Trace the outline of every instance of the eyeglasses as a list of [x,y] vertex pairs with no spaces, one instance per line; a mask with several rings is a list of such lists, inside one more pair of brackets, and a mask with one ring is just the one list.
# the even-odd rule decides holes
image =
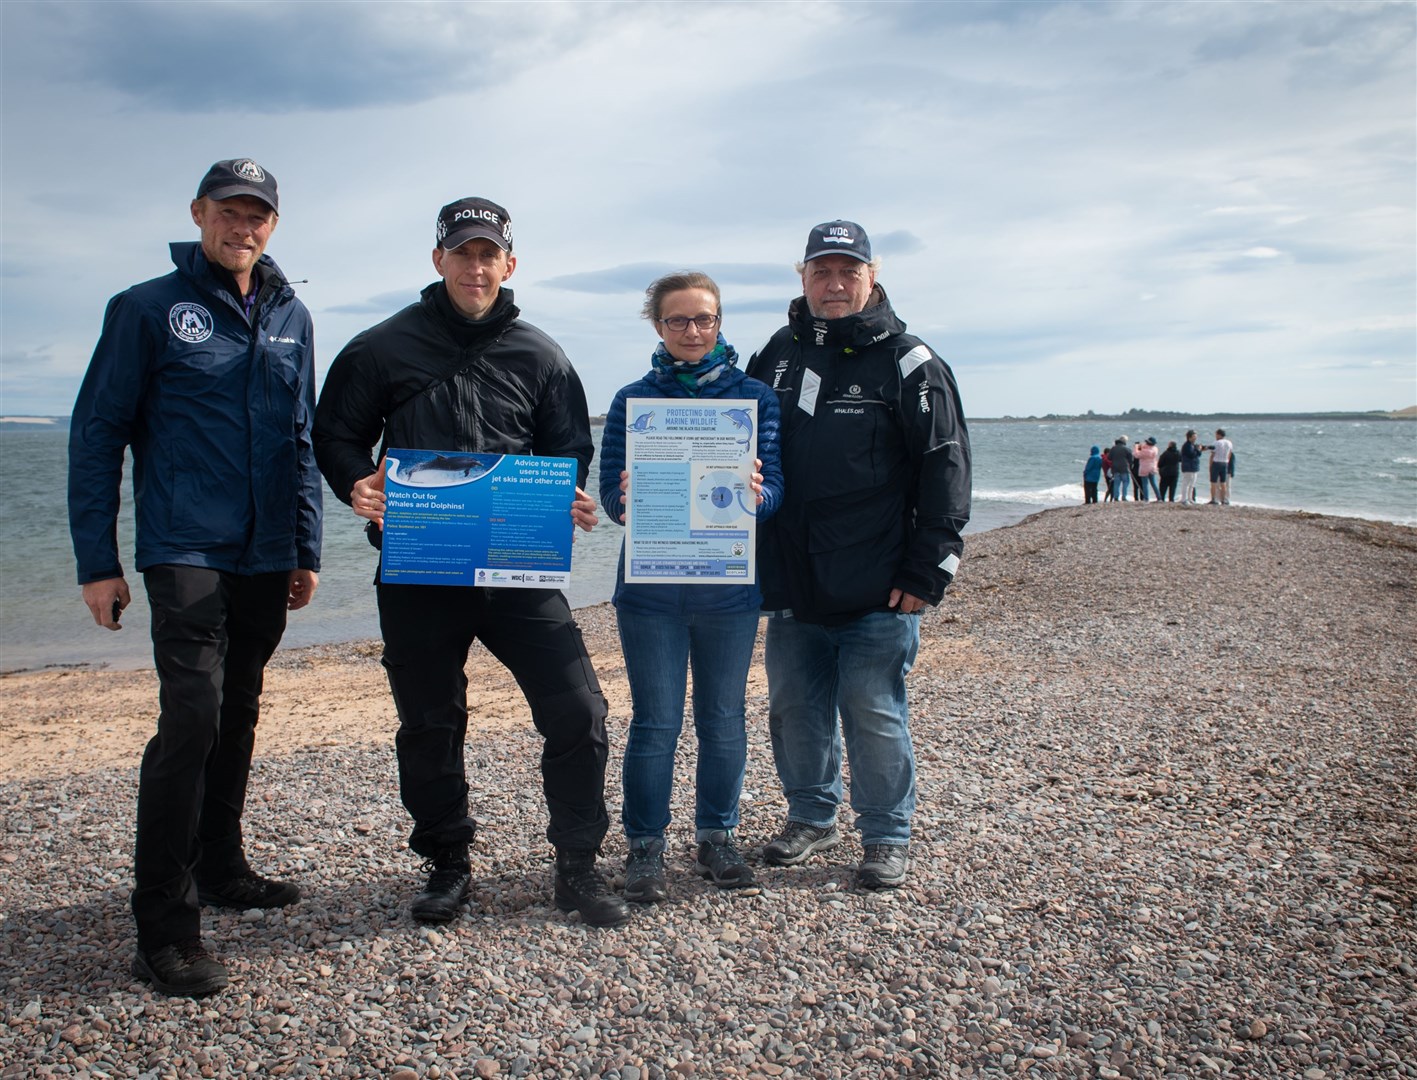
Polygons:
[[721,323],[721,317],[717,315],[701,314],[692,318],[683,316],[673,316],[658,320],[662,325],[666,326],[673,332],[680,333],[686,330],[691,322],[699,329],[705,331],[711,331]]

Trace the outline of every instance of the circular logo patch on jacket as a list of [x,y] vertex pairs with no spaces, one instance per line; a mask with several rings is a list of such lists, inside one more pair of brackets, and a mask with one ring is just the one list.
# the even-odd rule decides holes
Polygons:
[[209,338],[213,331],[213,319],[209,311],[197,303],[181,302],[173,306],[169,312],[169,324],[173,333],[182,340],[191,343],[199,343]]

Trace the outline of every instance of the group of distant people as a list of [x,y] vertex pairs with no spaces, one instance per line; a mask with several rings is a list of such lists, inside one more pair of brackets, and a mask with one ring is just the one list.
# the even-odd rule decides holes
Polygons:
[[[1103,492],[1103,501],[1127,501],[1129,493],[1134,501],[1198,503],[1197,486],[1203,454],[1209,452],[1210,505],[1229,505],[1231,481],[1235,472],[1235,454],[1233,444],[1223,429],[1217,428],[1213,444],[1200,444],[1195,429],[1187,429],[1183,442],[1169,441],[1165,450],[1158,450],[1158,441],[1153,435],[1132,445],[1126,435],[1119,435],[1105,453],[1097,444],[1092,446],[1083,471],[1084,500],[1086,504],[1099,503],[1099,485]],[[1178,482],[1181,496],[1177,500]]]
[[[469,647],[477,639],[518,679],[543,742],[540,763],[555,861],[553,903],[593,926],[617,926],[631,916],[625,901],[661,902],[669,895],[663,859],[689,670],[698,745],[694,872],[727,889],[754,882],[735,837],[746,759],[745,688],[760,616],[765,615],[771,746],[787,805],[785,822],[763,849],[764,863],[792,867],[838,845],[844,742],[862,854],[854,880],[863,889],[895,888],[906,881],[917,786],[905,679],[918,653],[920,612],[939,603],[958,570],[970,508],[970,449],[953,373],[894,313],[864,228],[841,219],[811,229],[786,324],[741,369],[723,334],[719,287],[703,273],[670,274],[649,285],[643,312],[659,339],[646,374],[616,395],[602,447],[600,502],[616,524],[626,524],[625,401],[630,396],[757,399],[760,437],[751,485],[758,505],[760,586],[629,584],[620,570],[614,599],[634,711],[623,760],[626,879],[619,896],[596,866],[606,832],[607,704],[566,598],[558,591],[375,583],[387,675],[400,725],[395,738],[400,791],[427,879],[409,906],[415,921],[451,921],[471,891],[470,849],[477,832],[464,763]],[[133,973],[164,993],[202,997],[227,986],[227,970],[201,941],[201,907],[282,908],[300,900],[298,885],[265,876],[247,862],[241,826],[265,666],[282,637],[288,612],[309,604],[318,585],[322,531],[321,478],[364,520],[372,544],[380,547],[385,506],[383,450],[392,447],[574,458],[585,486],[594,449],[584,391],[572,364],[552,338],[523,320],[506,283],[518,266],[507,209],[482,197],[445,205],[435,220],[434,280],[413,304],[352,339],[334,360],[316,405],[311,317],[265,248],[279,218],[275,178],[250,158],[213,164],[189,208],[201,240],[170,245],[175,271],[114,296],[71,418],[69,512],[83,598],[98,625],[116,631],[131,598],[115,536],[124,450],[132,447],[137,557],[150,603],[160,713],[139,774],[133,910],[138,931]],[[595,500],[578,485],[567,513],[585,531],[597,524]]]

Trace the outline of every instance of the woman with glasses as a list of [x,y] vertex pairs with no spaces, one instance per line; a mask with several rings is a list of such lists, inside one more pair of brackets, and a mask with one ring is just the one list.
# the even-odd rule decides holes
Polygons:
[[[746,763],[745,688],[757,633],[761,595],[756,585],[626,583],[623,546],[613,600],[632,699],[632,717],[623,763],[623,822],[629,847],[624,894],[627,900],[650,903],[668,899],[664,860],[677,743],[683,723],[688,670],[693,672],[693,711],[697,745],[694,870],[723,889],[753,885],[754,874],[737,849],[734,836]],[[720,288],[705,274],[685,271],[661,277],[648,287],[642,313],[661,338],[646,375],[618,391],[608,412],[601,450],[600,501],[611,519],[624,526],[629,482],[625,459],[627,398],[754,399],[757,403],[757,459],[752,481],[758,521],[764,520],[780,506],[783,485],[779,456],[779,414],[775,393],[738,369],[738,355],[721,334]]]

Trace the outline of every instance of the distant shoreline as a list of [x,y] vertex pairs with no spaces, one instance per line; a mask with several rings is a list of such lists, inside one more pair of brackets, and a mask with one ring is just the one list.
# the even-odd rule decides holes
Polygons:
[[[1121,414],[1057,414],[990,417],[970,416],[969,423],[1067,422],[1131,423],[1185,423],[1199,418],[1235,423],[1250,421],[1354,421],[1417,421],[1417,405],[1394,411],[1273,412],[1248,413],[1195,411],[1191,412],[1131,410]],[[0,431],[9,426],[28,428],[69,426],[69,416],[44,416],[10,415],[0,417]],[[603,426],[606,419],[603,414],[590,417],[592,425]]]

